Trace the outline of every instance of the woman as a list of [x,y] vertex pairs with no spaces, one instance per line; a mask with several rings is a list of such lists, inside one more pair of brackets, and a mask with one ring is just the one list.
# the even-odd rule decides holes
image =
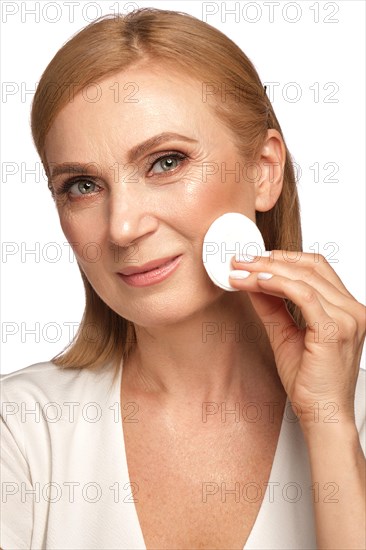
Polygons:
[[[324,257],[302,252],[299,208],[293,169],[281,129],[253,65],[237,46],[217,30],[191,16],[166,10],[140,9],[124,17],[106,17],[86,27],[61,48],[42,75],[32,106],[32,129],[35,145],[44,165],[65,236],[73,247],[85,286],[87,303],[79,331],[69,348],[50,362],[35,364],[3,378],[4,438],[2,548],[247,549],[262,548],[364,548],[364,465],[365,405],[361,394],[365,376],[359,368],[365,332],[365,308],[349,293]],[[240,292],[226,292],[210,282],[202,262],[202,241],[210,224],[225,212],[240,212],[256,223],[271,254],[245,262],[232,260],[231,284]]]

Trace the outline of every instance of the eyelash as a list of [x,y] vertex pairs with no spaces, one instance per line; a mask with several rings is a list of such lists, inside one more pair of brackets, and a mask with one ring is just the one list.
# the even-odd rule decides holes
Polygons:
[[[60,188],[55,192],[56,195],[61,196],[67,194],[73,185],[85,181],[89,181],[96,185],[92,178],[87,176],[83,177],[78,176],[67,180],[61,184]],[[152,161],[150,161],[149,172],[155,164],[167,158],[172,158],[177,159],[183,161],[189,157],[186,154],[178,152],[171,152],[156,158]],[[179,165],[174,169],[166,172],[166,174],[170,174],[179,168]],[[164,173],[159,173],[158,176],[168,177],[162,174]],[[91,196],[94,193],[90,193]],[[83,195],[87,196],[88,194]]]

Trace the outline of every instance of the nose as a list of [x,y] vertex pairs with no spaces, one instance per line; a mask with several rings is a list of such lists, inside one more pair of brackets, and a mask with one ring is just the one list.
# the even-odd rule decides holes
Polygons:
[[[125,188],[119,188],[111,192],[109,210],[109,239],[111,243],[120,247],[127,247],[143,237],[156,231],[158,224],[158,220],[145,195],[143,197],[143,190],[139,191]],[[141,182],[138,183],[137,186],[141,186]]]

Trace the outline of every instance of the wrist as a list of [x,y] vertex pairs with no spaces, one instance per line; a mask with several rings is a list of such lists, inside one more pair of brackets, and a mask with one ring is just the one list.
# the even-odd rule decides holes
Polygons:
[[336,422],[314,422],[300,423],[306,443],[310,449],[318,449],[322,450],[332,448],[334,452],[338,452],[346,446],[349,448],[354,448],[360,445],[358,430],[354,420],[355,419],[345,418],[338,418]]

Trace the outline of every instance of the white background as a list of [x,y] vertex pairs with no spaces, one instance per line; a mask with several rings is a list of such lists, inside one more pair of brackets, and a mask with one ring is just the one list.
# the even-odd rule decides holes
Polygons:
[[[348,289],[359,301],[365,303],[365,198],[365,2],[359,1],[317,2],[313,1],[241,2],[158,1],[118,2],[81,2],[73,2],[73,22],[70,2],[1,2],[2,14],[1,64],[2,82],[1,118],[2,156],[1,217],[2,245],[1,268],[2,272],[1,317],[2,339],[1,373],[11,372],[37,362],[49,360],[66,346],[82,315],[84,306],[84,292],[80,274],[60,227],[56,210],[40,170],[39,160],[32,143],[29,122],[31,101],[36,82],[56,51],[75,33],[98,16],[118,11],[124,13],[135,7],[153,7],[187,12],[218,28],[238,44],[253,62],[263,83],[269,86],[270,97],[294,161],[302,168],[298,188],[300,197],[305,252],[317,249],[325,255]],[[319,166],[319,178],[315,177],[315,166]],[[35,254],[24,254],[29,249],[37,250]],[[229,14],[224,12],[235,9],[237,14]],[[37,174],[25,173],[33,168]],[[53,262],[57,251],[60,257]]]

